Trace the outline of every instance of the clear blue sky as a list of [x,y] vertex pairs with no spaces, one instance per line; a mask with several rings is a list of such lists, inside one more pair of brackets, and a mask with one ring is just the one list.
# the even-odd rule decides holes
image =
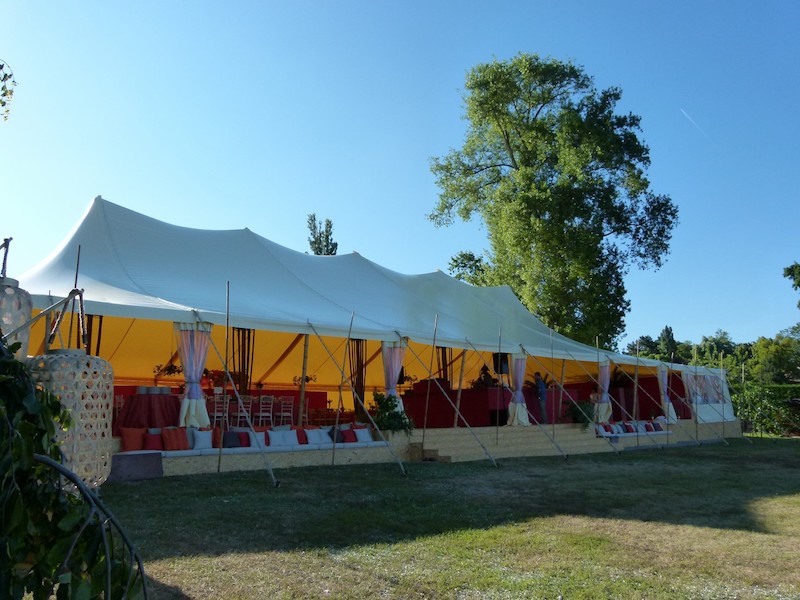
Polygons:
[[[426,218],[438,198],[428,160],[461,145],[465,131],[461,96],[465,73],[476,64],[529,51],[582,64],[600,87],[621,86],[624,109],[642,116],[642,137],[651,148],[653,191],[671,195],[681,212],[666,265],[656,272],[631,272],[626,280],[631,306],[624,343],[644,334],[656,336],[668,323],[678,339],[695,341],[722,328],[738,343],[769,336],[800,321],[799,295],[782,275],[783,268],[800,259],[798,184],[800,68],[800,3],[792,1],[640,2],[557,2],[373,1],[48,3],[1,0],[0,57],[12,66],[18,83],[9,121],[0,123],[0,237],[13,237],[7,275],[16,277],[44,258],[68,233],[95,195],[162,220],[191,227],[229,229],[246,227],[287,247],[307,251],[307,214],[332,219],[340,254],[352,251],[405,274],[447,269],[448,261],[458,250],[484,251],[486,234],[478,222],[437,230]],[[164,269],[180,271],[166,256]]]

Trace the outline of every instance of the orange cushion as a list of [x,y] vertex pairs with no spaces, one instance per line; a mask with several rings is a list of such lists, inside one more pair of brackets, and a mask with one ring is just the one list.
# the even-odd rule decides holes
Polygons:
[[161,433],[164,450],[168,451],[173,450],[188,450],[189,446],[188,439],[185,428],[164,428]]
[[121,447],[122,451],[127,451],[142,450],[144,446],[144,436],[147,431],[147,428],[121,428]]

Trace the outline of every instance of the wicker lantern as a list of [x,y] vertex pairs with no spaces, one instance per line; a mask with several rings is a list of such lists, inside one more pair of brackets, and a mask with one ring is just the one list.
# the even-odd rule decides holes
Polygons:
[[[0,277],[0,330],[6,335],[29,322],[32,315],[32,302],[30,294],[25,290],[20,288],[17,280],[6,277]],[[20,342],[21,346],[14,356],[19,360],[24,360],[27,355],[30,329],[26,327],[6,340],[9,346],[16,342]]]
[[46,355],[27,358],[27,363],[34,383],[60,397],[62,404],[70,412],[73,423],[69,430],[59,432],[58,440],[65,457],[64,464],[81,478],[90,487],[99,487],[107,478],[111,469],[112,446],[113,370],[108,362],[96,356],[87,355],[84,350],[68,349],[50,350]]

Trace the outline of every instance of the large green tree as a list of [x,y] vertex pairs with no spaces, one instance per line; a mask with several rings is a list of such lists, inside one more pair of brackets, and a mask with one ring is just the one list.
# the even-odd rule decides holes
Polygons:
[[524,303],[548,325],[581,341],[613,346],[624,327],[624,317],[629,308],[623,277],[632,264],[642,268],[659,267],[667,251],[678,211],[668,196],[652,194],[645,172],[650,163],[648,147],[638,138],[639,116],[615,113],[621,94],[620,88],[596,89],[591,77],[572,63],[522,53],[511,60],[478,65],[467,74],[465,100],[468,129],[463,147],[431,161],[431,169],[441,190],[438,203],[429,217],[437,226],[448,225],[457,217],[467,220],[477,216],[485,222],[491,247],[478,271],[482,284],[509,284]]

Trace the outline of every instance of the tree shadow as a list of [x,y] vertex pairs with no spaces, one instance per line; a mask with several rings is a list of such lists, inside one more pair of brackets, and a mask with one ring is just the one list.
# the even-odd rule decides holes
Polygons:
[[570,515],[770,533],[751,509],[753,501],[800,493],[800,444],[793,440],[761,441],[732,440],[730,447],[722,445],[574,456],[565,461],[560,458],[506,459],[496,469],[488,461],[462,464],[407,463],[408,478],[404,478],[394,464],[299,468],[278,471],[282,485],[274,488],[265,472],[228,473],[104,485],[104,498],[148,561],[183,554],[221,555],[226,553],[307,550],[400,541],[466,529],[484,529],[542,517]]

